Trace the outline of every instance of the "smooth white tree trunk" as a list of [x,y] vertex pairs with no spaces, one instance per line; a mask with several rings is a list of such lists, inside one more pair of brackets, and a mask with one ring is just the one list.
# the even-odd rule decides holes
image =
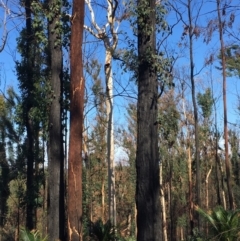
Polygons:
[[[107,120],[107,151],[108,173],[108,188],[109,218],[112,225],[116,226],[116,209],[115,186],[115,174],[114,151],[114,131],[113,108],[113,86],[112,63],[113,55],[118,43],[117,28],[116,26],[117,24],[115,13],[118,6],[118,1],[111,0],[107,0],[107,6],[108,4],[107,13],[107,23],[101,29],[95,19],[95,14],[90,1],[89,0],[85,0],[90,14],[91,20],[91,27],[85,25],[84,27],[88,32],[98,39],[103,41],[105,49],[105,63],[104,67],[106,86],[106,98]],[[106,30],[109,29],[109,31]]]
[[106,103],[107,121],[108,119],[107,128],[107,148],[108,170],[108,184],[109,216],[110,220],[112,224],[112,225],[116,226],[116,207],[115,186],[115,173],[114,152],[114,136],[113,115],[113,89],[112,68],[112,56],[111,52],[107,50],[106,53],[105,66],[106,88]]
[[162,161],[160,164],[160,196],[162,208],[162,214],[163,222],[162,220],[163,226],[163,241],[168,241],[167,230],[166,212],[166,208],[164,192],[163,188],[162,184],[163,186],[162,175]]

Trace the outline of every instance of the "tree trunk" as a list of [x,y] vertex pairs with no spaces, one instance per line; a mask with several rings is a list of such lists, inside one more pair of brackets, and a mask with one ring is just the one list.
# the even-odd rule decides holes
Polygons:
[[[218,137],[217,139],[218,133],[217,120],[218,122],[217,113],[216,101],[214,100],[213,104],[214,110],[214,124],[215,134],[214,147],[215,165],[215,173],[216,183],[215,181],[217,196],[217,203],[220,207],[221,203],[221,199],[220,186],[221,185],[219,181],[218,168],[219,161],[218,150]],[[211,85],[212,99],[213,97],[213,83],[211,79]]]
[[174,217],[175,212],[174,201],[172,197],[172,164],[168,159],[169,176],[170,176],[167,187],[168,187],[168,198],[169,214],[170,218],[169,222],[170,236],[170,240],[176,241],[176,234],[174,230],[175,215]]
[[[108,185],[109,219],[113,226],[116,226],[116,209],[115,186],[115,180],[114,147],[114,135],[113,112],[113,89],[112,68],[112,64],[113,54],[116,49],[118,42],[117,27],[115,27],[116,23],[116,18],[115,14],[118,7],[118,1],[108,0],[107,3],[107,24],[102,28],[99,27],[95,19],[95,15],[90,1],[86,0],[87,5],[91,16],[91,23],[95,28],[84,26],[86,30],[90,32],[93,36],[103,41],[106,50],[105,63],[104,69],[105,73],[106,87],[106,93],[107,101],[106,99],[107,121],[108,121],[107,128],[107,149],[108,171]],[[109,24],[109,36],[106,32],[106,29]]]
[[210,174],[212,170],[212,166],[211,166],[206,176],[205,182],[206,184],[206,205],[205,203],[206,207],[207,211],[209,207],[209,197],[208,186],[208,182]]
[[189,214],[190,230],[190,235],[193,235],[194,224],[193,217],[193,198],[192,193],[193,195],[192,188],[192,165],[191,150],[189,145],[188,150],[188,170],[189,186]]
[[104,224],[105,222],[105,187],[104,178],[102,178],[101,189],[101,207],[102,205],[101,209],[102,215],[102,220]]
[[[196,199],[195,201],[197,205],[201,206],[201,181],[200,162],[199,141],[199,134],[198,113],[198,109],[196,101],[195,87],[194,70],[194,65],[195,67],[193,56],[193,36],[194,38],[192,19],[192,12],[191,0],[188,0],[188,10],[189,30],[189,47],[190,67],[190,77],[191,85],[192,99],[194,114],[194,124],[195,144],[195,152],[196,172]],[[197,226],[200,231],[200,218],[198,213],[196,213],[197,222]],[[194,227],[195,226],[190,227],[193,229]],[[192,229],[191,234],[193,231]]]
[[220,205],[221,205],[221,201],[220,186],[221,185],[219,181],[218,170],[219,161],[219,157],[217,152],[218,150],[218,146],[217,139],[216,137],[215,146],[215,172],[216,184],[217,200],[217,204]]
[[162,216],[163,222],[162,220],[163,224],[163,241],[168,241],[167,230],[167,223],[166,216],[167,218],[166,212],[166,208],[164,192],[163,188],[162,175],[162,162],[160,165],[160,193],[162,209]]
[[71,54],[70,59],[71,81],[70,96],[70,134],[69,151],[68,174],[68,241],[82,241],[82,142],[83,138],[82,134],[83,128],[83,123],[84,115],[83,117],[84,103],[84,94],[85,82],[83,76],[82,49],[84,14],[84,0],[73,0],[73,8],[71,32],[71,37],[70,50]]
[[[189,208],[189,227],[191,237],[193,234],[194,225],[193,212],[193,191],[192,174],[192,165],[191,150],[190,143],[188,143],[187,142],[188,147],[187,148],[187,154],[188,158],[187,162],[188,170],[188,189],[189,191],[188,196],[189,200],[188,202]],[[182,95],[183,107],[183,111],[185,119],[186,124],[187,123],[187,119],[185,107],[185,103],[183,98],[184,94],[183,89],[182,90]],[[187,127],[187,138],[188,142],[189,142],[190,138],[189,131]]]
[[112,53],[108,50],[106,50],[105,70],[106,84],[106,102],[107,122],[108,120],[107,129],[107,148],[108,170],[108,187],[109,209],[109,217],[110,221],[113,226],[116,226],[116,208],[115,187],[115,173],[114,152],[114,140],[113,119],[113,89],[112,68]]
[[159,159],[158,136],[158,129],[157,118],[158,110],[157,106],[158,98],[158,82],[155,68],[154,68],[156,48],[156,44],[155,25],[156,21],[155,10],[156,0],[138,0],[138,14],[137,18],[138,24],[138,60],[139,64],[138,69],[138,91],[137,118],[138,122],[137,137],[136,168],[137,173],[136,194],[137,218],[137,241],[158,241],[162,240],[162,233],[161,210],[159,192],[160,188],[159,177]]
[[222,200],[222,204],[225,210],[227,209],[226,200],[225,187],[224,189],[225,177],[223,167],[221,160],[218,160],[219,164],[219,168],[221,173],[221,184]]
[[30,115],[30,111],[32,107],[33,83],[33,78],[32,69],[34,68],[33,53],[32,49],[33,41],[32,21],[31,16],[31,0],[25,0],[26,27],[26,48],[27,48],[25,57],[27,61],[27,70],[28,68],[27,77],[28,87],[26,100],[24,104],[25,110],[24,115],[25,113],[25,123],[27,135],[27,182],[26,187],[27,185],[27,192],[26,190],[27,195],[26,216],[26,227],[31,231],[34,227],[34,204],[33,206],[34,200],[34,186],[33,181],[34,167],[33,169],[34,161],[34,143],[33,124]]
[[226,175],[228,192],[229,206],[230,210],[234,209],[234,203],[232,189],[231,182],[230,165],[228,147],[228,135],[227,116],[227,106],[226,87],[226,62],[225,49],[223,37],[223,24],[221,18],[220,0],[217,0],[218,23],[219,32],[219,36],[221,47],[221,53],[222,67],[223,87],[223,95],[224,115],[224,129],[225,149],[225,159]]
[[1,134],[0,151],[0,167],[1,173],[0,178],[1,176],[0,189],[1,187],[0,194],[0,241],[2,238],[2,229],[3,229],[6,222],[6,219],[8,210],[7,201],[10,193],[9,190],[9,183],[10,179],[9,176],[10,170],[8,162],[6,157],[6,153],[5,142],[6,142],[5,135],[5,130],[1,130]]
[[34,204],[33,206],[34,200],[34,187],[33,180],[34,182],[33,176],[34,170],[33,166],[34,162],[33,141],[34,141],[33,134],[33,129],[31,121],[29,117],[29,110],[27,114],[26,124],[27,134],[27,160],[27,189],[26,193],[27,197],[26,216],[26,227],[30,230],[32,230],[34,227]]
[[[206,184],[206,205],[205,203],[206,207],[206,210],[208,210],[209,206],[209,198],[208,183],[209,177],[212,170],[212,164],[206,176],[205,182]],[[206,224],[205,228],[207,236],[208,236],[208,230],[209,232],[208,228],[208,224]]]
[[64,180],[63,173],[64,162],[62,136],[61,105],[61,101],[62,69],[62,52],[61,43],[57,43],[61,37],[56,31],[57,27],[57,22],[62,20],[59,19],[61,6],[57,6],[55,0],[49,0],[49,7],[51,8],[58,7],[58,14],[54,16],[54,18],[49,21],[49,29],[48,33],[49,43],[49,58],[51,74],[50,84],[51,88],[51,97],[50,95],[51,103],[49,117],[49,141],[48,146],[49,174],[48,183],[50,184],[48,194],[49,194],[48,207],[48,234],[50,240],[64,240],[65,222],[64,223],[65,218],[64,193],[62,181]]

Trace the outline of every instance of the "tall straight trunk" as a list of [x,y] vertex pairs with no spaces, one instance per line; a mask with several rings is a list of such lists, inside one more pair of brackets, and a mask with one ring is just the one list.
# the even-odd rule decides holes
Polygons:
[[[190,77],[191,85],[192,99],[194,115],[194,124],[195,144],[195,152],[196,172],[196,198],[195,203],[200,206],[201,206],[201,181],[200,162],[199,141],[199,133],[198,114],[198,110],[196,101],[195,86],[194,72],[193,41],[194,33],[193,33],[192,12],[191,0],[188,0],[188,10],[189,30],[189,47],[190,67]],[[200,230],[200,218],[197,212],[196,214],[198,230],[199,228]]]
[[[215,165],[215,172],[216,184],[217,200],[217,204],[220,205],[221,205],[221,200],[220,185],[218,171],[219,160],[218,151],[218,140],[217,135],[218,131],[217,122],[217,110],[216,103],[214,100],[213,104],[215,116],[214,114],[214,122],[215,136],[214,147]],[[213,96],[213,81],[211,77],[211,79],[212,99],[214,99]]]
[[173,219],[172,212],[173,214],[172,202],[171,187],[171,179],[167,184],[167,198],[168,208],[169,220],[168,224],[169,222],[169,239],[172,240],[173,240],[174,235],[173,228],[172,229],[173,225]]
[[[208,185],[209,183],[208,182],[210,174],[211,174],[212,168],[212,164],[206,176],[205,180],[206,188],[205,186],[206,190],[206,203],[205,201],[206,210],[208,210],[209,206],[209,189],[208,191],[209,185]],[[207,236],[208,236],[208,224],[206,224],[205,228]]]
[[166,212],[166,208],[165,197],[163,188],[162,173],[162,163],[160,163],[160,195],[162,208],[162,212],[163,226],[162,224],[163,228],[163,241],[168,241],[167,230],[167,223],[166,216],[167,218]]
[[101,210],[102,216],[101,214],[102,218],[102,221],[105,222],[105,189],[104,178],[102,178],[101,191],[101,207],[102,205]]
[[224,183],[225,183],[225,175],[223,167],[223,162],[222,164],[221,160],[218,159],[218,163],[221,175],[221,186],[222,200],[222,204],[225,210],[227,209],[226,198]]
[[227,116],[227,105],[226,86],[226,64],[225,47],[223,37],[223,24],[221,18],[221,13],[220,0],[217,0],[218,23],[219,32],[219,35],[221,50],[222,72],[223,82],[223,92],[224,120],[224,129],[225,149],[225,159],[226,175],[228,192],[229,206],[231,210],[234,208],[234,203],[232,190],[231,181],[230,168],[230,164],[228,146],[228,135]]
[[[56,44],[61,38],[57,32],[57,22],[61,21],[59,15],[60,17],[60,12],[61,6],[58,6],[59,11],[57,15],[51,19],[50,19],[48,27],[49,29],[48,33],[49,47],[49,58],[51,74],[50,84],[51,88],[51,103],[49,117],[49,132],[48,155],[49,164],[48,165],[49,175],[48,179],[49,187],[48,196],[49,194],[48,207],[48,234],[50,240],[64,240],[65,222],[65,214],[63,182],[64,178],[63,179],[64,156],[63,156],[62,127],[61,114],[62,110],[61,105],[61,97],[62,93],[61,89],[62,81],[62,52],[61,43]],[[53,0],[49,0],[48,3],[50,7],[55,7],[56,2]]]
[[110,221],[113,226],[116,226],[116,208],[115,187],[115,173],[114,152],[114,137],[113,116],[113,89],[112,68],[112,55],[111,51],[107,50],[106,51],[105,69],[106,85],[106,95],[107,99],[106,100],[107,124],[107,148],[108,170],[108,188],[109,210],[109,217]]
[[84,18],[84,0],[74,0],[73,3],[72,24],[71,29],[70,58],[71,83],[70,94],[70,134],[69,151],[68,174],[68,204],[67,202],[68,210],[68,241],[82,241],[82,150],[83,134],[82,136],[84,120],[83,112],[84,108],[84,94],[85,82],[83,76],[82,49],[83,30]]
[[31,0],[25,0],[26,27],[26,56],[25,56],[27,63],[27,70],[28,68],[27,77],[28,87],[26,99],[24,104],[25,106],[25,123],[27,135],[27,182],[26,187],[27,185],[27,192],[26,190],[27,195],[26,216],[26,227],[31,231],[34,227],[34,186],[33,182],[34,168],[34,141],[33,124],[30,115],[30,111],[32,107],[33,83],[33,74],[32,69],[34,68],[33,51],[32,52],[33,44],[33,33],[32,29],[31,8]]
[[26,120],[27,138],[27,152],[28,150],[27,157],[27,185],[26,183],[27,189],[26,193],[27,197],[26,214],[26,227],[31,231],[34,227],[34,217],[35,215],[33,202],[34,204],[34,186],[33,182],[34,180],[33,176],[34,170],[33,164],[34,166],[34,156],[33,147],[34,149],[33,140],[34,142],[33,133],[33,129],[32,124],[29,117],[29,111],[28,111]]
[[209,203],[209,198],[208,183],[209,177],[212,170],[212,166],[211,166],[207,174],[205,179],[206,187],[206,202],[205,206],[206,204],[206,208],[208,211]]
[[157,119],[158,109],[157,105],[158,99],[158,83],[156,71],[154,67],[156,48],[156,36],[155,31],[156,17],[155,12],[156,0],[138,0],[138,14],[137,18],[138,26],[138,92],[137,115],[138,124],[137,131],[136,174],[137,172],[136,188],[137,225],[137,241],[158,241],[162,240],[162,230],[160,198],[159,193],[160,189],[159,176],[159,158],[158,135],[158,128]]
[[9,180],[10,180],[9,176],[10,170],[8,162],[6,157],[6,153],[5,142],[6,142],[5,137],[5,130],[2,130],[1,133],[0,152],[0,160],[1,177],[0,203],[0,241],[2,238],[2,229],[3,229],[6,222],[7,212],[8,212],[7,201],[10,193],[9,190]]
[[193,198],[192,193],[193,195],[192,187],[193,183],[192,185],[192,165],[191,150],[189,145],[188,150],[188,171],[189,187],[189,214],[190,230],[190,235],[193,235],[194,224],[193,213]]
[[[38,193],[39,193],[39,189],[38,188],[41,184],[39,178],[39,165],[41,161],[39,158],[36,158],[35,161],[34,166],[35,186],[35,192]],[[39,134],[40,130],[39,126],[37,127],[35,127],[34,136],[34,152],[36,157],[40,157],[39,156],[39,147],[40,149],[39,142]],[[40,220],[39,210],[38,209],[37,205],[35,205],[34,208],[35,217],[34,224],[35,228],[37,226],[38,220]],[[39,198],[37,194],[36,197],[35,202],[37,203],[39,202]]]
[[171,164],[169,160],[168,161],[169,173],[170,179],[168,183],[168,198],[169,214],[170,218],[169,222],[170,236],[170,240],[174,240],[176,239],[176,235],[174,231],[174,220],[175,222],[174,213],[175,213],[174,204],[172,196],[172,162]]
[[[191,148],[189,144],[186,145],[188,145],[187,150],[187,154],[188,158],[187,162],[188,170],[188,188],[189,192],[188,194],[188,198],[189,208],[188,206],[189,212],[189,224],[190,234],[192,237],[194,228],[194,224],[193,211],[194,213],[193,206],[193,191],[192,174],[192,165]],[[182,90],[183,110],[184,116],[185,117],[185,121],[187,124],[187,119],[185,107],[185,103],[183,98],[184,94],[183,89]],[[187,128],[187,139],[190,139],[189,131]]]
[[[108,171],[108,185],[109,219],[113,226],[116,226],[116,208],[115,187],[114,148],[114,134],[113,111],[113,88],[112,67],[112,63],[113,55],[118,43],[118,38],[117,31],[118,27],[116,27],[117,23],[116,18],[116,11],[118,7],[118,1],[112,0],[107,0],[107,24],[102,28],[99,27],[95,19],[95,15],[90,1],[86,0],[87,5],[90,13],[91,19],[91,23],[94,28],[84,26],[86,30],[98,39],[102,40],[104,44],[106,56],[105,57],[105,66],[104,66],[106,85],[106,97],[107,123],[107,149]],[[109,26],[109,31],[106,30],[107,26]]]
[[216,152],[215,157],[215,172],[216,184],[217,200],[217,204],[220,205],[221,205],[221,198],[220,189],[220,185],[218,173],[218,155]]

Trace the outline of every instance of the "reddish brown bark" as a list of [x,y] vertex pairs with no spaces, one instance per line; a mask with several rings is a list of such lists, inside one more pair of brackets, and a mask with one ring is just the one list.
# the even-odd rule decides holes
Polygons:
[[70,59],[71,77],[71,83],[70,96],[71,100],[70,107],[70,136],[69,151],[68,174],[68,241],[77,241],[82,240],[82,135],[83,119],[84,97],[84,86],[85,84],[83,76],[82,51],[83,26],[84,20],[84,0],[73,0],[73,7],[72,24],[71,35],[71,42],[70,47],[71,55]]

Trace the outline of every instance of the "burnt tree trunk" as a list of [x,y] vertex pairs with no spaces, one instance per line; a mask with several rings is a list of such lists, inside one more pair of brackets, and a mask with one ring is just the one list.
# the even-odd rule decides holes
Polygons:
[[68,241],[77,241],[82,240],[82,138],[83,140],[82,131],[83,125],[84,93],[84,86],[85,84],[83,76],[82,51],[83,26],[84,22],[84,0],[74,0],[73,3],[72,26],[71,31],[71,38],[70,49],[71,53],[70,62],[71,78],[70,99],[71,99],[70,106],[70,134],[69,151],[68,174]]
[[[64,166],[62,127],[61,114],[62,110],[61,106],[61,102],[62,68],[62,49],[60,40],[61,38],[56,30],[57,28],[57,22],[61,21],[60,18],[60,12],[61,6],[58,6],[58,11],[54,17],[49,20],[48,29],[49,27],[49,33],[48,37],[49,43],[49,58],[51,74],[50,84],[51,88],[51,95],[50,97],[51,101],[49,117],[49,142],[48,146],[49,172],[48,185],[49,183],[48,200],[48,228],[49,240],[64,240],[65,222],[64,196],[63,183],[63,172]],[[49,7],[52,8],[56,7],[56,1],[52,0],[49,0]]]
[[26,193],[27,193],[26,217],[26,227],[31,231],[34,227],[34,182],[33,184],[34,178],[33,179],[34,169],[34,141],[33,124],[30,115],[31,108],[33,107],[33,76],[34,61],[33,52],[32,47],[33,49],[33,33],[32,29],[31,8],[31,0],[25,0],[26,27],[26,57],[25,55],[27,66],[27,70],[26,76],[28,84],[28,88],[27,90],[26,97],[24,105],[25,110],[24,111],[24,117],[27,135],[27,181],[26,185],[27,189]]
[[138,121],[137,138],[136,166],[137,172],[136,200],[137,214],[137,241],[151,241],[162,240],[162,234],[161,213],[159,191],[160,193],[159,170],[159,159],[158,136],[157,114],[158,112],[157,104],[158,100],[158,84],[156,70],[154,67],[156,48],[155,24],[156,20],[155,11],[156,0],[138,0],[138,59],[139,63],[138,70],[138,93],[137,116]]
[[[188,0],[188,6],[187,4],[189,25],[190,27],[188,36],[189,38],[189,47],[190,69],[190,73],[191,91],[193,107],[194,117],[194,124],[195,146],[195,151],[196,173],[196,196],[195,203],[201,207],[201,174],[200,161],[199,140],[199,127],[198,114],[198,110],[196,98],[195,76],[194,71],[195,67],[193,51],[193,43],[194,33],[192,28],[193,24],[192,9],[192,1]],[[201,226],[200,220],[200,217],[198,213],[195,213],[197,223],[196,225],[198,228],[199,231]],[[190,220],[190,234],[193,235],[194,229],[195,224],[194,224],[193,220]],[[191,208],[193,213],[193,203],[190,203]],[[193,190],[188,190],[191,191]],[[188,194],[191,195],[193,194]]]

